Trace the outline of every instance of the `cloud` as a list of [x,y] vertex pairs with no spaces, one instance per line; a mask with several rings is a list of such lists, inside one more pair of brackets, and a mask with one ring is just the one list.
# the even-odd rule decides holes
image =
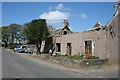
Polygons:
[[45,12],[40,15],[40,19],[46,19],[48,24],[57,24],[61,23],[61,21],[65,20],[63,19],[68,19],[70,15],[70,12],[69,12],[71,9],[64,6],[65,5],[61,3],[56,5],[51,6],[48,8],[48,12]]
[[66,11],[70,11],[70,8],[63,7],[65,6],[63,4],[59,4],[56,6],[56,10],[61,10]]
[[80,18],[85,19],[89,17],[85,14],[85,13],[81,13],[80,16]]
[[53,7],[50,6],[48,10],[51,11],[52,10],[65,11],[70,11],[71,9],[66,7],[61,3],[57,5],[56,5]]
[[64,5],[62,4],[58,4],[56,8],[57,10],[61,10],[64,9]]
[[50,11],[54,8],[50,6],[48,9]]
[[62,12],[57,10],[55,11],[44,12],[44,13],[40,15],[40,19],[46,19],[48,23],[56,23],[64,19],[68,19],[68,18],[70,15],[70,13],[66,12]]

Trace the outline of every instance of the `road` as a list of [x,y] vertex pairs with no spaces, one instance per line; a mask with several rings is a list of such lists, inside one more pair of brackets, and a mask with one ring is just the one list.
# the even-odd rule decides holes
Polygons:
[[0,48],[0,79],[2,79],[2,48]]
[[6,49],[2,49],[2,77],[5,78],[90,78],[101,77],[98,75],[92,75],[96,72],[92,72],[89,74],[90,73],[85,73],[87,72],[82,70],[78,71],[77,71],[63,67],[59,66],[60,65],[53,64],[40,60],[33,58],[27,57],[29,56],[24,56],[20,54],[5,50]]

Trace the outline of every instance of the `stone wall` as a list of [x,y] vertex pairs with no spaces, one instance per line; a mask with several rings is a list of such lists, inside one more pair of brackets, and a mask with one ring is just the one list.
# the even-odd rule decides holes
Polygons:
[[106,58],[106,44],[105,37],[106,33],[105,30],[95,31],[97,30],[92,30],[90,31],[82,32],[66,35],[62,35],[64,36],[58,37],[56,39],[56,43],[61,43],[61,54],[66,54],[66,47],[67,43],[71,43],[72,47],[72,55],[79,54],[77,53],[84,54],[85,52],[85,41],[87,40],[91,40],[93,44],[92,54],[95,56],[98,56],[100,58]]
[[97,66],[99,67],[105,65],[108,61],[108,59],[85,59],[81,60],[83,59],[79,60],[76,60],[62,57],[58,57],[50,56],[48,54],[45,54],[38,56],[42,59],[54,62],[58,64],[63,65],[69,67],[79,67],[83,68]]
[[[118,23],[118,18],[118,14],[114,16],[113,16],[112,20],[108,23],[106,32],[107,36],[107,53],[109,58],[109,62],[113,64],[117,64],[118,62],[118,28],[119,26],[120,27],[119,25],[118,27],[118,24],[119,22],[120,23],[119,21]],[[110,29],[112,26],[112,32],[113,32],[111,35],[110,31],[111,33]],[[120,49],[120,48],[119,47],[119,49]]]
[[[118,27],[119,25],[118,30],[118,54],[119,52],[118,56],[118,58],[120,55],[120,13],[118,17],[119,18],[118,21]],[[118,64],[120,65],[120,61],[119,62]],[[119,61],[120,59],[120,58],[119,58],[118,59]]]

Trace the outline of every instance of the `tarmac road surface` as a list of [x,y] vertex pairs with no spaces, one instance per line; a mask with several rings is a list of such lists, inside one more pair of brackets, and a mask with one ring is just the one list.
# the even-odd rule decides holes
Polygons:
[[[82,70],[74,71],[74,70],[59,66],[59,65],[54,64],[50,63],[40,60],[34,59],[36,58],[31,58],[27,56],[24,56],[20,54],[14,53],[16,52],[7,51],[6,49],[2,49],[2,53],[1,52],[0,55],[1,58],[1,53],[2,55],[2,78],[90,78],[105,77],[109,77],[114,74],[110,74],[110,72],[107,76],[107,73],[103,74],[102,72],[96,73],[96,71],[94,71],[87,73],[86,71]],[[115,76],[112,77],[116,77],[116,73]]]

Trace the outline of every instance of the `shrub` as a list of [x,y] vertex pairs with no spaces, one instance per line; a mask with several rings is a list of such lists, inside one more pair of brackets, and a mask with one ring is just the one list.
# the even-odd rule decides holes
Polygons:
[[8,49],[12,49],[15,48],[17,44],[15,43],[11,43],[9,44],[8,45]]
[[60,57],[61,55],[62,54],[56,53],[56,57]]
[[76,59],[74,60],[83,59],[83,56],[77,55],[72,55],[74,56],[69,56],[70,59]]

